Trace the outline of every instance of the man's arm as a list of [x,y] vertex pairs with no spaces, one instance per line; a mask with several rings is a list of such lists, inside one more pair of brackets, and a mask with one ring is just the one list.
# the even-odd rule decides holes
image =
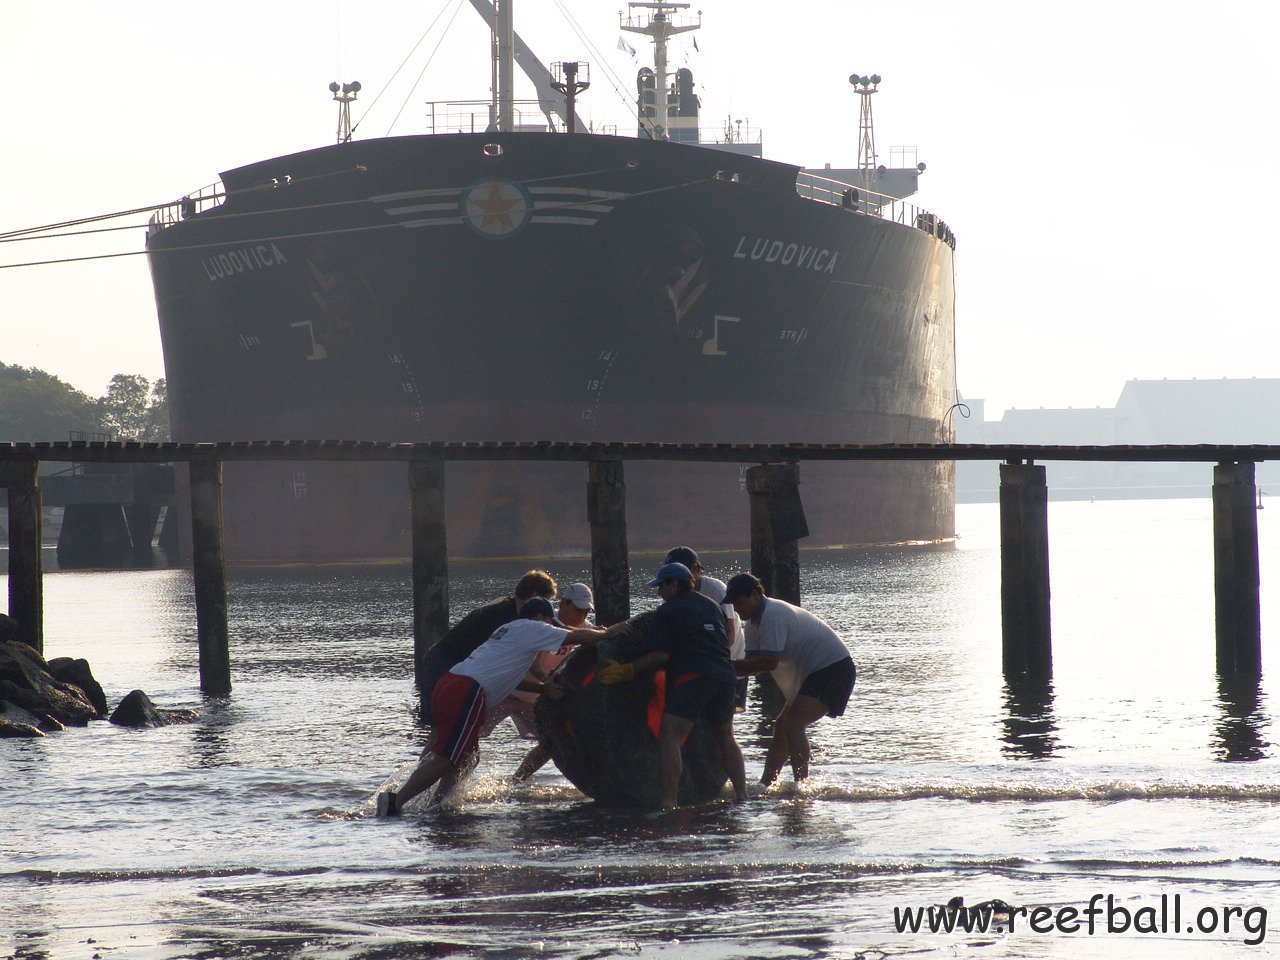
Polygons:
[[636,677],[659,669],[667,663],[670,658],[669,654],[663,651],[652,651],[631,662],[621,663],[615,660],[610,660],[597,672],[597,680],[606,685],[633,680]]
[[602,627],[580,627],[569,631],[564,640],[564,644],[595,644],[606,637],[608,631]]
[[781,657],[765,654],[750,654],[742,660],[734,661],[734,666],[738,676],[744,676],[773,671],[778,665]]

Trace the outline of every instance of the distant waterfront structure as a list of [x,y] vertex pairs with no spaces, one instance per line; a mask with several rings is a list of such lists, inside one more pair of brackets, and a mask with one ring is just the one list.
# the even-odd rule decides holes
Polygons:
[[[1280,378],[1194,379],[1128,380],[1114,407],[1008,409],[1000,420],[985,420],[984,400],[964,399],[972,415],[955,419],[956,443],[1032,443],[1078,445],[1113,444],[1247,444],[1280,442]],[[1202,463],[1052,462],[1046,465],[1050,500],[1209,497],[1213,479]],[[998,478],[990,463],[978,461],[957,462],[956,497],[958,502],[990,502],[998,499]],[[1256,482],[1264,494],[1280,491],[1280,463],[1262,463],[1257,466]]]

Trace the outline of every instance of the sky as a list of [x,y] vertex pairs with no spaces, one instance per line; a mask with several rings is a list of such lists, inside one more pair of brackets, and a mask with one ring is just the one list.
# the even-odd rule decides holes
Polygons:
[[[948,222],[956,234],[958,383],[965,397],[986,399],[988,419],[1009,407],[1112,406],[1128,378],[1280,377],[1280,316],[1269,293],[1280,236],[1280,148],[1272,67],[1280,4],[1229,0],[1206,6],[1151,0],[924,0],[860,5],[843,0],[703,0],[697,51],[686,37],[672,42],[671,67],[691,66],[702,97],[704,128],[740,118],[762,131],[765,157],[815,167],[856,165],[858,107],[848,74],[880,73],[875,136],[882,163],[895,146],[911,146],[927,166],[915,201]],[[488,98],[487,28],[466,0],[230,0],[208,5],[154,0],[27,2],[1,0],[0,56],[8,86],[0,144],[0,233],[170,201],[215,181],[223,169],[331,143],[337,126],[329,82],[359,80],[364,87],[352,109],[357,138],[426,132],[426,102]],[[131,255],[77,263],[0,269],[0,362],[44,368],[96,397],[116,372],[164,376],[154,302],[145,257]],[[517,0],[516,28],[545,63],[575,59],[590,62],[592,86],[580,99],[580,113],[596,126],[634,127],[627,101],[649,42],[629,35],[638,58],[618,49],[618,4],[594,0]],[[79,238],[0,244],[0,265],[143,250],[140,228]]]

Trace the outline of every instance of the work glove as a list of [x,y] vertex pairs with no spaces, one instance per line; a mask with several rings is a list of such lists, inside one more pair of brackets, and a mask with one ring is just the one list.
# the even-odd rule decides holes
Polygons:
[[597,679],[603,684],[608,685],[632,680],[635,675],[634,665],[630,663],[620,663],[616,660],[611,659],[597,672]]

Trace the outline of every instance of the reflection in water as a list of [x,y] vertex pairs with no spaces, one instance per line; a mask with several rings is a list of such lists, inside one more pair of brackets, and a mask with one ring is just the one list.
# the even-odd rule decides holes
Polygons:
[[1026,676],[1006,677],[1004,689],[1005,715],[1002,721],[1002,753],[1013,758],[1047,759],[1057,755],[1059,748],[1056,720],[1053,711],[1053,685],[1051,679]]
[[1270,743],[1263,739],[1262,730],[1271,721],[1263,709],[1264,699],[1260,690],[1260,677],[1235,678],[1219,676],[1217,706],[1221,713],[1215,727],[1217,741],[1215,753],[1218,760],[1227,762],[1260,760],[1267,757]]
[[231,733],[232,718],[230,714],[230,697],[205,697],[203,707],[199,712],[192,744],[194,766],[203,769],[222,767],[230,762],[229,755],[231,748],[229,737]]

